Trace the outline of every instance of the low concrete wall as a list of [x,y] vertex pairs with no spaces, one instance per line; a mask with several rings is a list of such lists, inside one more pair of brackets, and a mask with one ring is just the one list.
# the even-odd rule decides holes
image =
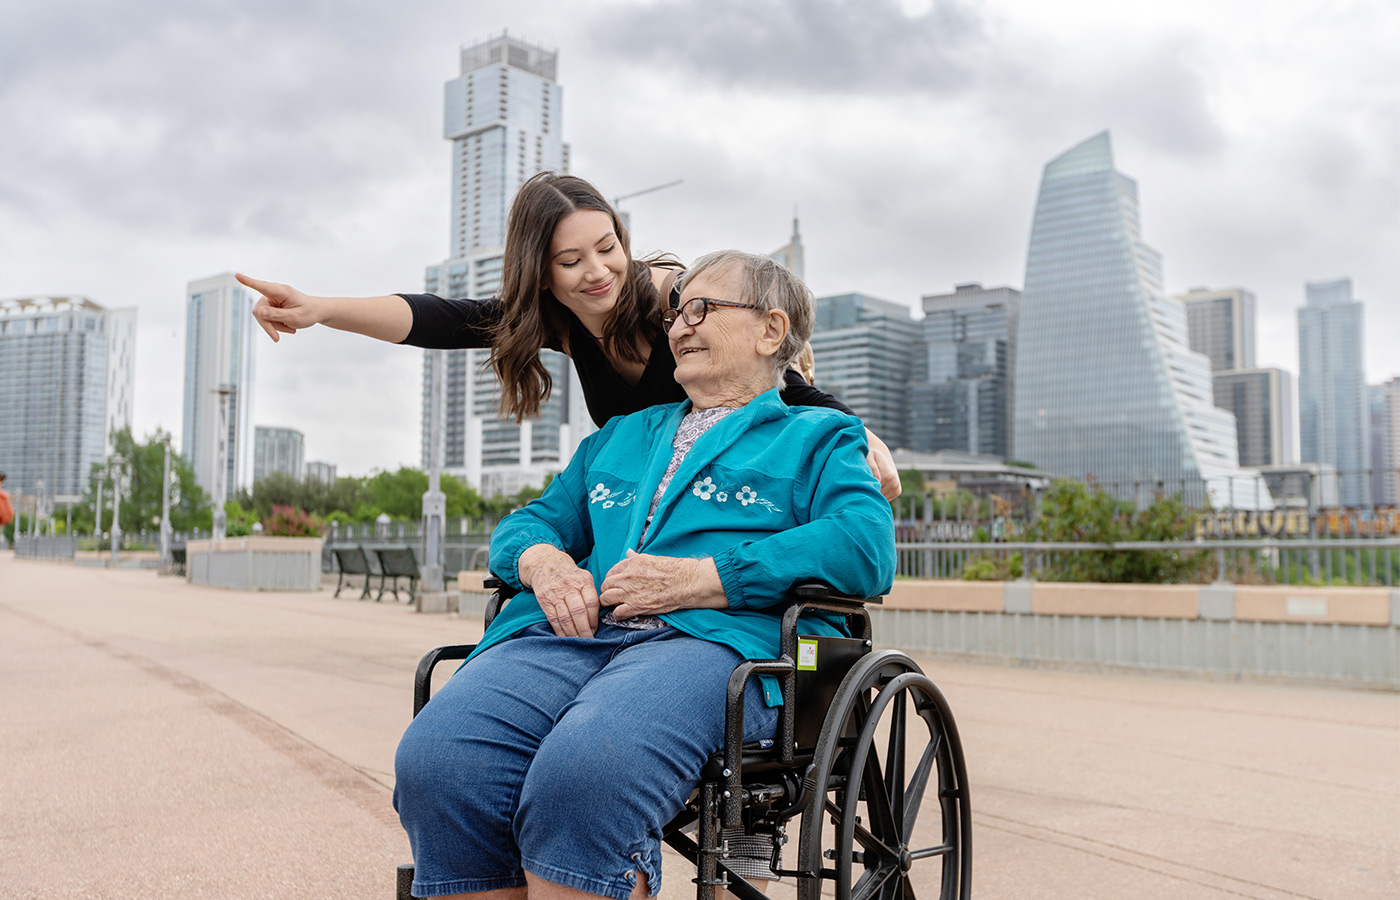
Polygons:
[[75,557],[77,540],[72,536],[47,536],[15,535],[14,550],[17,558],[56,560],[70,560]]
[[249,536],[215,541],[191,541],[187,543],[186,578],[193,583],[242,590],[319,590],[321,585],[321,538]]
[[1207,672],[1225,675],[1281,676],[1400,689],[1400,590],[1383,588],[1205,585],[1135,585],[1074,583],[926,581],[900,580],[882,606],[871,608],[877,643],[887,646],[1031,662],[1080,663]]
[[[982,582],[900,579],[881,605],[870,607],[876,642],[879,646],[973,656],[1004,661],[1100,665],[1202,672],[1228,676],[1276,676],[1400,690],[1400,590],[1378,588],[1206,585],[1144,585],[1032,582]],[[463,571],[457,576],[460,615],[480,615],[489,596],[481,583],[488,573]]]

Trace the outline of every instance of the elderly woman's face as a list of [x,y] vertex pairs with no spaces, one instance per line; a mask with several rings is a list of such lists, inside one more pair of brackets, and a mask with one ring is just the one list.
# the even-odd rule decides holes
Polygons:
[[[706,315],[698,325],[687,324],[684,318],[677,318],[668,334],[671,349],[677,361],[675,379],[696,399],[692,390],[747,391],[755,395],[772,386],[772,366],[768,357],[760,354],[759,347],[766,330],[766,318],[753,309],[721,305],[707,305]],[[698,298],[741,304],[750,302],[741,294],[737,270],[705,271],[685,283],[680,302],[682,307]]]

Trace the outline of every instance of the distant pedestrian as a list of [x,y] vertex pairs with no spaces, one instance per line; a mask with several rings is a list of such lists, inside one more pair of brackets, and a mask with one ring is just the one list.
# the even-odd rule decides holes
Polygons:
[[14,520],[14,514],[10,499],[8,492],[4,490],[4,483],[6,479],[6,474],[0,471],[0,527],[8,525]]

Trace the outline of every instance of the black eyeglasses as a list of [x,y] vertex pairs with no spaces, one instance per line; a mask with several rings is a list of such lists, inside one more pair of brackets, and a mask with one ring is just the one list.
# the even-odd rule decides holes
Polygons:
[[713,308],[724,307],[756,309],[760,307],[755,305],[702,297],[696,297],[684,303],[678,308],[667,308],[661,312],[661,320],[664,330],[669,332],[678,317],[688,325],[697,326],[703,322],[708,312]]

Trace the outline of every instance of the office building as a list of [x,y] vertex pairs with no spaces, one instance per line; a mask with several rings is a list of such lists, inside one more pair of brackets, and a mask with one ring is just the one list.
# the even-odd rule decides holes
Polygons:
[[[504,34],[461,49],[461,74],[445,84],[444,137],[452,142],[451,258],[426,268],[426,291],[444,296],[488,298],[499,294],[508,211],[516,193],[525,180],[540,171],[569,171],[569,146],[561,140],[562,88],[556,81],[557,53]],[[567,357],[545,350],[541,356],[553,379],[553,391],[535,419],[519,424],[498,418],[499,386],[488,364],[488,350],[447,350],[444,434],[444,470],[463,478],[486,495],[517,492],[523,486],[540,486],[548,475],[565,467],[579,441],[594,429]],[[422,460],[426,469],[430,463],[431,352],[424,354]]]
[[315,481],[329,485],[333,485],[337,479],[337,465],[324,461],[307,461],[305,465],[305,479]]
[[960,450],[1009,460],[1012,456],[1014,357],[1020,292],[1011,287],[984,288],[975,282],[957,285],[953,293],[922,297],[924,316],[919,324],[921,349],[917,357],[921,363],[909,392],[909,447],[918,451]]
[[1370,387],[1370,398],[1373,477],[1372,481],[1373,501],[1377,506],[1400,506],[1400,375],[1385,382]]
[[910,362],[918,339],[918,327],[907,306],[857,293],[818,298],[811,342],[814,357],[816,386],[845,402],[888,447],[907,447],[907,393],[911,375]]
[[1290,372],[1276,368],[1258,368],[1214,372],[1212,377],[1214,404],[1235,416],[1239,465],[1252,467],[1295,463],[1293,409],[1293,380]]
[[182,441],[182,454],[193,468],[198,483],[214,502],[221,502],[239,491],[251,489],[253,480],[253,439],[254,331],[256,327],[251,312],[256,296],[227,273],[188,283]]
[[1237,287],[1215,290],[1198,287],[1177,298],[1186,305],[1190,349],[1208,357],[1212,371],[1251,369],[1255,367],[1256,327],[1256,300],[1253,292]]
[[0,471],[7,472],[6,490],[17,496],[42,494],[49,500],[75,502],[88,486],[90,469],[107,456],[112,430],[130,426],[134,357],[135,309],[110,310],[82,296],[42,296],[0,300]]
[[1114,494],[1144,504],[1159,492],[1182,493],[1188,503],[1240,508],[1271,503],[1256,474],[1239,469],[1234,417],[1214,406],[1209,359],[1190,350],[1185,306],[1163,292],[1162,257],[1142,239],[1137,182],[1115,169],[1109,133],[1102,131],[1045,165],[1032,226],[1015,353],[1014,444],[1016,456],[1052,473],[1079,478],[1094,477]]
[[1353,297],[1350,278],[1306,284],[1306,304],[1298,309],[1299,347],[1299,408],[1301,461],[1331,464],[1337,472],[1341,505],[1352,507],[1368,506],[1371,492],[1370,413],[1365,373],[1363,304]]
[[259,481],[273,473],[285,474],[299,481],[303,476],[304,464],[304,435],[296,429],[257,426],[254,431],[254,482]]

